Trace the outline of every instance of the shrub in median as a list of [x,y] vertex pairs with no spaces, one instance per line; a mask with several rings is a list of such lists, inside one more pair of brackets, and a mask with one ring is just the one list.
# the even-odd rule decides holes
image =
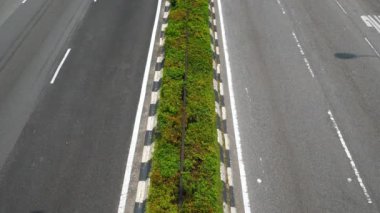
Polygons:
[[[148,200],[147,212],[178,212],[178,198],[180,150],[182,124],[181,123],[183,107],[182,102],[182,88],[185,83],[187,93],[186,100],[186,132],[185,157],[183,179],[184,195],[183,212],[222,212],[221,192],[222,188],[220,179],[219,162],[219,150],[216,135],[216,119],[212,81],[213,77],[212,64],[212,55],[208,24],[208,0],[176,0],[176,4],[171,10],[165,36],[165,61],[160,100],[158,110],[158,121],[157,132],[155,139],[155,149],[151,174],[151,183]],[[186,45],[188,49],[188,58],[187,81],[183,80],[185,69]],[[188,42],[186,38],[186,27],[189,32]],[[187,8],[190,14],[186,17]]]

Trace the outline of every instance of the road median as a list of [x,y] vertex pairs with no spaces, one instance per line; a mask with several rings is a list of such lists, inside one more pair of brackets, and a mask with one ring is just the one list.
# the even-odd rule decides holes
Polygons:
[[[220,177],[220,162],[219,147],[217,141],[215,103],[213,84],[213,74],[211,42],[209,31],[209,13],[207,0],[180,0],[172,1],[168,23],[165,33],[165,58],[157,117],[157,126],[154,136],[154,150],[150,175],[150,185],[147,203],[147,212],[222,212],[222,183]],[[181,146],[183,142],[183,170],[180,169],[181,161]],[[183,190],[180,194],[180,180],[181,178]]]

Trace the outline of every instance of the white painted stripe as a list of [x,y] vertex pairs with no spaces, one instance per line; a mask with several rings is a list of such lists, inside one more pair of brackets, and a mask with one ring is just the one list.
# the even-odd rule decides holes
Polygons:
[[242,152],[241,142],[240,137],[240,132],[238,122],[233,86],[233,82],[229,56],[227,38],[226,38],[224,22],[221,0],[216,0],[218,1],[218,5],[220,20],[221,30],[224,47],[224,54],[226,66],[227,77],[231,107],[233,122],[236,148],[240,175],[240,180],[242,191],[243,202],[244,208],[245,213],[251,213],[250,207],[250,203],[247,184],[245,168]]
[[305,55],[304,51],[298,38],[294,31],[293,30],[292,34],[296,42],[297,46],[298,47],[301,54],[303,57]]
[[343,12],[343,13],[347,14],[347,12],[338,0],[335,0],[337,4]]
[[71,48],[67,49],[67,50],[64,56],[56,70],[55,73],[52,78],[50,82],[50,84],[54,84],[55,81],[63,65],[71,51]]
[[218,63],[217,67],[216,71],[217,69],[217,74],[220,74],[220,63],[219,65]]
[[214,44],[212,42],[210,45],[212,52],[215,52]]
[[220,109],[220,107],[219,103],[215,101],[215,107],[219,109]]
[[151,97],[151,102],[149,103],[153,104],[157,104],[157,103],[159,99],[159,92],[152,92]]
[[223,162],[220,162],[220,169],[221,179],[225,184],[226,182],[226,176],[225,167]]
[[236,207],[231,207],[230,212],[233,213],[237,213]]
[[157,121],[156,116],[150,116],[148,117],[147,126],[147,131],[152,131],[155,127],[157,123]]
[[227,203],[223,201],[223,211],[224,213],[228,213],[229,211],[229,205],[227,205]]
[[145,193],[146,181],[140,181],[139,180],[136,194],[136,198],[135,202],[139,203],[143,203],[143,202],[145,199]]
[[165,42],[165,38],[160,38],[160,46],[164,46]]
[[231,167],[227,167],[227,175],[228,185],[231,187],[233,187],[233,182],[232,171]]
[[118,213],[125,213],[125,208],[128,196],[128,192],[133,163],[136,147],[138,136],[141,119],[144,103],[144,99],[146,94],[146,90],[149,74],[150,68],[153,52],[156,35],[162,0],[158,0],[156,14],[151,37],[150,45],[147,58],[146,63],[143,80],[140,94],[139,103],[137,109],[132,137],[129,149],[128,159],[127,159],[125,172],[120,197],[118,209]]
[[219,91],[218,87],[218,83],[214,78],[213,81],[213,87],[215,91]]
[[306,65],[309,72],[314,79],[315,75],[307,58],[305,57],[304,56],[304,61]]
[[368,39],[369,38],[365,37],[366,42],[368,43],[371,48],[375,53],[379,58],[380,56],[380,55],[378,51],[376,49]]
[[154,78],[154,82],[159,82],[161,80],[162,76],[162,69],[159,71],[155,71]]
[[373,27],[371,23],[371,22],[367,16],[363,15],[364,16],[361,16],[362,21],[365,23],[367,27]]
[[300,53],[301,53],[302,57],[303,55],[304,62],[309,72],[314,79],[315,75],[310,64],[308,59],[306,58],[305,53],[301,44],[295,32],[293,31],[292,33],[293,37],[295,40]]
[[158,63],[162,63],[164,58],[163,54],[162,56],[161,54],[159,57],[158,55],[156,62]]
[[369,20],[370,20],[371,24],[377,31],[378,32],[380,33],[380,25],[372,16],[368,16]]
[[169,7],[170,6],[170,2],[168,1],[165,2],[165,7]]
[[220,95],[223,96],[224,96],[224,87],[222,82],[220,82],[219,87],[220,91]]
[[169,12],[164,12],[164,14],[163,18],[166,19],[168,18],[169,14]]
[[142,155],[142,159],[141,162],[143,163],[147,163],[152,158],[153,146],[147,145],[149,146],[145,145],[147,146],[144,146]]
[[221,112],[222,116],[222,120],[226,120],[227,118],[226,108],[224,107],[222,107],[221,110],[222,114]]
[[162,25],[161,30],[163,33],[166,29],[168,25],[169,24],[165,23],[163,24]]
[[22,3],[23,4],[24,4],[29,0],[23,0]]
[[217,137],[219,145],[223,147],[223,143],[222,134],[220,130],[218,128],[217,131],[217,135],[218,139]]
[[285,9],[282,4],[280,0],[277,0],[277,3],[280,7],[283,15],[284,14],[285,16],[286,12]]
[[364,183],[358,170],[351,154],[348,148],[341,132],[331,111],[330,109],[328,112],[331,121],[336,131],[342,146],[350,162],[352,168],[356,176],[360,186],[361,187],[366,198],[368,203],[371,204],[372,202],[372,200]]
[[224,134],[224,138],[225,142],[224,141],[225,147],[226,150],[230,150],[230,142],[228,134]]
[[150,183],[150,179],[149,178],[145,181],[139,181],[138,183],[136,197],[135,202],[138,203],[142,203],[146,200],[147,196],[147,188],[148,188]]
[[218,40],[218,33],[216,32],[214,33],[215,37],[215,40]]

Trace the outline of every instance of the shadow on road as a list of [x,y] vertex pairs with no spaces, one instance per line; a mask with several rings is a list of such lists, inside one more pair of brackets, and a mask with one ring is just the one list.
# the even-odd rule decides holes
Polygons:
[[352,53],[338,52],[340,53],[335,53],[334,55],[336,58],[344,60],[353,59],[364,57],[371,57],[378,58],[378,56],[374,55],[357,55]]

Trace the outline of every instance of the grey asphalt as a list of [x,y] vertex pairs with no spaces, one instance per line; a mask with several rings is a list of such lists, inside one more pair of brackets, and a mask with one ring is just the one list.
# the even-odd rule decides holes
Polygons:
[[[151,36],[157,3],[153,1],[143,0],[111,0],[85,1],[33,0],[17,7],[0,25],[0,169],[0,212],[116,212],[119,200],[132,130]],[[68,47],[72,50],[53,85],[48,84]]]
[[[380,51],[380,34],[373,28],[368,28],[361,20],[360,15],[380,15],[380,2],[375,0],[355,0],[339,1],[347,13],[346,15],[335,1],[325,0],[294,0],[280,1],[286,12],[284,15],[276,0],[239,0],[235,1],[222,1],[224,19],[228,44],[242,150],[247,177],[248,195],[253,212],[379,212],[380,192],[380,59],[363,38],[367,37],[375,48]],[[335,119],[373,203],[369,204],[331,120],[328,114],[330,109]],[[294,38],[291,32],[295,32],[315,75],[315,79],[311,76]],[[235,152],[234,167],[236,185],[240,185]],[[243,204],[241,190],[236,188],[240,213]],[[338,56],[353,56],[347,60]]]

